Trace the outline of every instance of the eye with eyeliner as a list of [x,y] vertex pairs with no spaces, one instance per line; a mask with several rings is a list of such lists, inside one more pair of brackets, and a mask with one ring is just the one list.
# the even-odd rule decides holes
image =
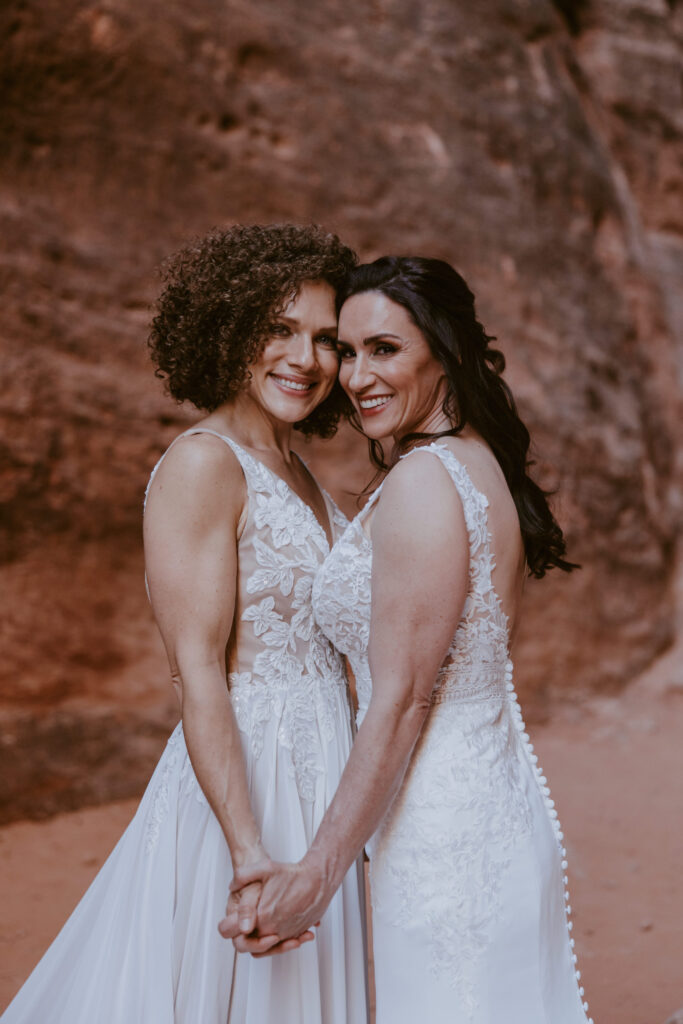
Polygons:
[[[379,341],[372,344],[372,356],[385,356],[392,355],[399,350],[399,346],[387,341]],[[341,360],[346,361],[355,357],[356,353],[354,349],[351,345],[347,345],[337,342],[337,350]]]

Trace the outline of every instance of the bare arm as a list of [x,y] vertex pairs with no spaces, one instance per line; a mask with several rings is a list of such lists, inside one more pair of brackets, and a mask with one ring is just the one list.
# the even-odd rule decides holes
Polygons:
[[[318,920],[355,858],[381,821],[399,787],[428,710],[434,682],[460,620],[468,586],[469,542],[460,498],[442,465],[433,456],[417,455],[399,464],[387,479],[372,524],[373,554],[371,635],[369,651],[373,695],[337,791],[308,853],[298,865],[278,865],[270,862],[260,875],[236,872],[235,886],[257,877],[265,878],[258,914],[258,930],[283,936],[298,933]],[[237,947],[260,953],[261,948],[248,939],[236,938]],[[234,921],[222,925],[223,934],[234,934]]]
[[212,437],[196,436],[179,442],[166,456],[149,491],[144,526],[146,568],[153,610],[166,648],[173,677],[180,694],[184,732],[190,758],[201,787],[223,830],[235,866],[253,861],[262,851],[259,831],[250,806],[245,766],[238,729],[227,689],[225,654],[233,622],[237,568],[237,529],[246,494],[243,475],[235,457],[222,441]]

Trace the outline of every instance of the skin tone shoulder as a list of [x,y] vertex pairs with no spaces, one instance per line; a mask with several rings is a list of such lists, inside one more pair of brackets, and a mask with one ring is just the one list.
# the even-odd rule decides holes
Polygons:
[[[401,782],[430,705],[431,691],[462,614],[468,586],[469,545],[462,503],[445,469],[438,459],[426,454],[401,461],[390,471],[372,515],[364,524],[373,542],[372,605],[369,656],[373,685],[372,698],[336,794],[307,855],[295,866],[265,861],[250,872],[237,871],[233,885],[237,888],[258,879],[264,881],[258,909],[258,934],[247,938],[230,906],[220,929],[239,949],[262,955],[270,946],[268,934],[295,935],[318,921],[343,877],[381,821]],[[378,292],[370,291],[350,297],[341,309],[339,324],[340,380],[360,416],[365,434],[378,440],[393,435],[395,442],[412,433],[439,433],[452,427],[442,408],[447,386],[444,370],[405,308]],[[515,618],[523,579],[524,554],[515,507],[493,453],[474,430],[466,427],[459,436],[441,439],[467,467],[496,510],[492,528],[504,606],[511,620]]]
[[[179,698],[187,747],[198,780],[224,832],[235,867],[256,861],[265,855],[250,804],[240,736],[228,694],[226,656],[231,636],[235,606],[238,544],[246,516],[247,489],[239,462],[225,443],[210,434],[191,434],[176,441],[162,462],[149,490],[144,523],[146,569],[152,607],[165,645],[174,685]],[[243,390],[196,425],[230,437],[279,475],[313,510],[331,540],[331,533],[323,496],[300,460],[289,450],[292,425],[306,417],[331,391],[337,376],[335,293],[325,282],[303,282],[298,293],[271,326],[270,337],[256,362],[250,366],[250,379]],[[257,882],[240,893],[240,905],[246,909],[255,904],[261,887]],[[285,949],[299,945],[295,939]]]

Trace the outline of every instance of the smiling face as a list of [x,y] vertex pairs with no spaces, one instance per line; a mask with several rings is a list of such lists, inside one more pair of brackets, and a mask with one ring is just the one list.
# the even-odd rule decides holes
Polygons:
[[397,440],[413,432],[435,433],[451,427],[442,410],[446,384],[443,367],[433,355],[425,338],[404,307],[377,291],[368,291],[349,297],[340,310],[338,348],[341,358],[339,379],[359,415],[364,432],[368,437],[378,439],[391,435]]
[[306,418],[329,394],[336,380],[339,364],[336,342],[337,333],[334,289],[328,283],[307,281],[302,284],[296,296],[272,322],[269,332],[269,338],[255,363],[249,367],[251,377],[245,391],[272,417],[287,423],[295,423]]

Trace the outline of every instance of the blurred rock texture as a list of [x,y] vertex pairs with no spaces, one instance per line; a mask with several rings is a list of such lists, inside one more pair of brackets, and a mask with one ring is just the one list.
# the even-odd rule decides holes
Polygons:
[[[0,765],[7,780],[2,818],[38,815],[139,791],[176,714],[144,590],[140,522],[144,484],[158,454],[191,417],[165,397],[148,364],[144,338],[160,260],[186,238],[233,221],[317,220],[340,232],[365,258],[389,251],[439,255],[454,262],[474,287],[484,323],[507,354],[509,378],[536,440],[538,478],[560,491],[557,507],[581,573],[529,585],[527,614],[516,649],[518,683],[536,715],[545,714],[551,697],[617,689],[654,661],[674,640],[675,533],[682,513],[675,451],[681,408],[683,221],[683,109],[679,74],[683,45],[683,3],[672,0],[484,0],[471,5],[441,0],[258,0],[104,0],[7,0],[0,13],[0,268],[3,295],[1,341],[2,688]],[[346,436],[311,455],[325,482],[340,494],[345,461],[362,481],[361,448]]]

